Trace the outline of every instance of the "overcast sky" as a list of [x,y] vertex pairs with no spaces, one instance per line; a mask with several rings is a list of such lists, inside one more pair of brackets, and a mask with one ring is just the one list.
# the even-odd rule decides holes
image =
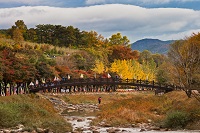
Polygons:
[[23,20],[28,27],[29,28],[35,28],[36,25],[41,24],[48,24],[68,26],[71,25],[78,28],[82,31],[84,30],[89,31],[93,30],[101,34],[105,37],[109,37],[113,34],[119,32],[123,35],[127,36],[132,43],[140,39],[147,38],[155,38],[163,40],[167,40],[182,39],[186,37],[186,36],[190,36],[193,32],[196,33],[200,32],[200,0],[0,0],[0,29],[7,29],[11,27],[18,20]]

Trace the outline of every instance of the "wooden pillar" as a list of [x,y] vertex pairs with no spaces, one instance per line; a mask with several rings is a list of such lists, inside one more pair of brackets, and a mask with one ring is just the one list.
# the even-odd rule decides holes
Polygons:
[[155,83],[153,79],[152,84],[152,91],[154,89]]
[[0,82],[0,97],[2,93],[2,86]]
[[10,93],[11,96],[12,94],[12,88],[10,83],[10,89],[9,87]]

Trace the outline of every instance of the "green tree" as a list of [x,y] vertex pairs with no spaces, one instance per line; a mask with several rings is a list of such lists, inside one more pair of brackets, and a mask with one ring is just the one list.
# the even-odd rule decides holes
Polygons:
[[72,27],[74,26],[68,26],[66,29],[66,42],[67,46],[65,47],[72,47],[70,46],[74,47],[78,47],[80,44],[81,39],[82,35],[80,32],[81,31],[77,28]]
[[130,41],[127,37],[128,36],[122,36],[121,33],[115,33],[117,34],[113,34],[109,39],[109,43],[111,46],[114,45],[121,45],[128,46]]
[[37,42],[37,34],[35,29],[33,28],[31,28],[27,30],[27,36],[26,40],[34,42]]
[[24,22],[23,20],[17,20],[15,23],[16,28],[22,31],[22,33],[25,33],[27,29],[27,27]]
[[166,62],[165,62],[160,65],[159,66],[157,69],[158,69],[156,75],[156,79],[159,83],[164,84],[170,84],[171,80],[172,81],[170,77],[169,71],[166,71],[166,67],[167,68],[171,69],[168,67],[170,67],[170,63]]
[[83,31],[82,43],[83,47],[89,47],[87,48],[92,47],[94,47],[98,42],[98,38],[97,40],[98,34],[98,33],[94,31],[86,32],[88,31]]
[[152,54],[152,57],[157,66],[158,67],[163,64],[163,63],[166,59],[167,58],[163,55],[156,53],[157,54]]
[[141,64],[144,63],[147,65],[148,63],[152,58],[152,53],[150,51],[146,50],[142,51],[140,54],[139,61]]

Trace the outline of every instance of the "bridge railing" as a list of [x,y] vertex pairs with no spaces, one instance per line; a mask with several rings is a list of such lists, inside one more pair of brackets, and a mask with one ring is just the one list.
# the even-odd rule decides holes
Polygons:
[[[120,85],[124,84],[129,85],[144,86],[149,87],[155,88],[153,87],[159,88],[157,87],[162,88],[174,88],[174,86],[165,84],[161,84],[157,82],[154,81],[133,79],[128,79],[112,78],[80,78],[78,79],[68,79],[62,80],[58,82],[52,82],[47,84],[47,86],[57,86],[61,84],[65,84],[67,85],[71,84],[72,85],[81,84],[79,85],[84,84],[104,84],[102,83],[109,84],[113,84],[111,85],[116,84],[114,85],[122,84]],[[40,87],[40,85],[37,87],[36,88]]]
[[129,79],[111,78],[81,78],[77,79],[69,79],[58,81],[51,82],[41,85],[39,85],[36,87],[31,88],[31,90],[35,91],[40,90],[55,88],[59,87],[74,86],[79,86],[96,85],[94,86],[98,85],[102,86],[103,85],[110,85],[114,86],[118,85],[123,86],[127,86],[144,87],[154,89],[164,90],[165,91],[169,91],[173,90],[174,86],[163,84],[157,83],[159,82],[145,80]]

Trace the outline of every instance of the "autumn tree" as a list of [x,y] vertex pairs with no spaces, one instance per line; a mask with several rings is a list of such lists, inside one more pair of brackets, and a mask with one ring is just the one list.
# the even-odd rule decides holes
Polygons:
[[5,31],[1,30],[0,31],[0,38],[6,38],[6,34]]
[[95,58],[85,51],[83,51],[85,50],[81,51],[73,55],[73,58],[70,58],[74,60],[76,65],[75,64],[76,68],[76,69],[80,70],[84,70],[88,71],[86,70],[92,70],[90,69],[94,66],[92,65],[95,64]]
[[133,50],[132,52],[132,56],[133,55],[135,60],[138,60],[140,56],[140,52],[137,50]]
[[24,40],[25,37],[26,39],[26,35],[27,27],[24,22],[23,20],[18,20],[15,22],[15,26],[14,24],[11,29],[10,29],[12,33],[12,38],[18,43]]
[[21,42],[24,41],[24,38],[22,33],[20,29],[15,29],[13,32],[13,40],[15,41],[16,45],[20,45]]
[[98,60],[96,60],[95,63],[94,68],[92,70],[97,73],[100,74],[101,74],[106,71],[104,70],[106,69],[103,62]]
[[61,65],[56,65],[55,68],[57,72],[57,76],[58,75],[61,77],[67,78],[68,74],[72,73],[71,72],[70,70],[67,66]]
[[122,36],[121,33],[115,33],[117,34],[113,34],[109,39],[109,43],[111,46],[114,45],[121,45],[128,46],[130,42],[130,40],[126,37],[128,36]]
[[144,72],[146,77],[143,77],[143,79],[148,80],[155,80],[156,78],[156,71],[157,73],[156,68],[156,64],[153,59],[149,60],[148,63],[144,62],[143,62],[141,66],[143,71]]
[[22,33],[25,33],[27,29],[27,27],[24,22],[23,20],[18,20],[15,22],[15,26],[13,27],[15,27],[20,30],[21,30]]
[[[1,66],[2,76],[3,76],[2,80],[4,84],[4,92],[7,92],[7,84],[12,84],[17,77],[18,79],[17,75],[17,71],[20,70],[20,64],[17,59],[14,52],[11,50],[7,48],[8,49],[3,49],[2,52],[2,59]],[[18,66],[18,68],[15,67]],[[6,96],[6,93],[5,94]]]
[[[2,81],[3,77],[2,67],[0,67],[0,83]],[[2,52],[0,50],[0,66],[2,66]],[[0,87],[1,87],[1,86],[0,85]]]
[[108,57],[110,62],[112,62],[116,59],[117,60],[121,60],[125,59],[126,60],[133,59],[137,59],[138,57],[138,53],[136,51],[132,51],[132,49],[126,46],[122,45],[118,45],[110,47],[110,52],[109,57]]
[[168,55],[171,62],[173,66],[173,69],[170,70],[172,77],[174,80],[174,84],[183,88],[183,89],[186,93],[188,97],[191,97],[191,90],[196,90],[200,91],[199,89],[200,87],[200,51],[200,33],[196,34],[194,34],[184,40],[177,41],[170,46],[170,49]]
[[111,65],[110,69],[109,70],[114,73],[118,74],[121,78],[126,79],[126,78],[130,79],[134,79],[151,80],[155,80],[155,65],[154,63],[146,65],[146,64],[141,65],[138,61],[134,60],[115,60]]
[[55,66],[55,65],[53,62],[51,66],[51,62],[53,61],[46,59],[47,58],[43,55],[40,55],[39,57],[38,55],[38,59],[35,65],[36,70],[38,71],[36,73],[36,77],[38,80],[42,80],[40,79],[44,78],[48,79],[54,77],[54,73],[52,69],[51,68]]
[[110,71],[119,75],[121,77],[119,78],[126,79],[133,79],[134,75],[133,68],[131,61],[132,60],[116,60],[111,64]]

